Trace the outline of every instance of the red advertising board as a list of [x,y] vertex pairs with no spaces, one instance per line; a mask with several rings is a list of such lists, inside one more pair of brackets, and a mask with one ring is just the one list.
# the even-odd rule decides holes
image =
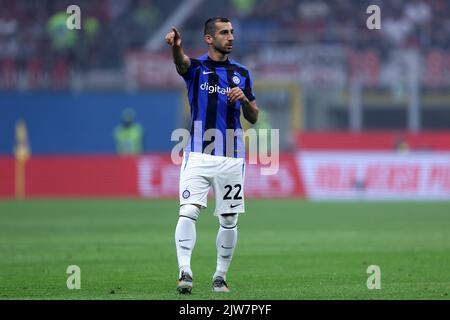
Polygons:
[[[300,176],[294,156],[289,154],[285,154],[280,156],[280,163],[278,173],[274,175],[261,175],[261,165],[247,164],[246,169],[245,192],[246,197],[272,198],[300,197],[304,195]],[[157,198],[166,197],[178,197],[179,166],[172,164],[170,157],[153,156],[139,157],[138,164],[138,176],[139,195],[145,197]]]
[[[263,175],[260,165],[246,164],[245,194],[246,198],[299,198],[304,197],[315,200],[450,200],[450,152],[418,152],[334,151],[305,151],[295,155],[291,154],[281,154],[277,174]],[[25,197],[117,197],[178,198],[179,166],[172,163],[170,155],[153,154],[136,157],[104,156],[59,156],[33,157],[27,161],[25,168]],[[0,198],[10,198],[15,196],[15,160],[11,157],[0,157]]]
[[[34,156],[25,163],[25,196],[30,197],[86,197],[109,196],[137,196],[136,178],[137,171],[134,158],[111,156]],[[0,159],[0,197],[9,197],[14,196],[14,157]]]
[[[178,198],[179,165],[173,164],[169,155],[147,155],[138,157],[100,156],[60,156],[32,157],[26,164],[25,193],[27,197],[134,197],[159,198]],[[269,176],[261,175],[261,167],[257,165],[247,165],[245,191],[246,197],[279,198],[303,196],[303,190],[300,176],[294,156],[289,154],[280,156],[280,166],[277,174]],[[14,158],[0,158],[0,197],[14,197]]]
[[450,150],[450,131],[433,131],[416,133],[412,132],[369,131],[354,133],[346,131],[324,131],[314,132],[314,131],[298,133],[296,137],[297,146],[302,150],[322,150],[326,151],[333,150],[394,150],[397,142],[401,140],[408,144],[410,150]]
[[15,161],[13,157],[0,157],[0,197],[13,197],[15,193]]

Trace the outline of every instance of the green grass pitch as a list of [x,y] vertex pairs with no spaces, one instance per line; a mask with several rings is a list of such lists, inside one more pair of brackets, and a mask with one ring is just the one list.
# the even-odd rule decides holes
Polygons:
[[[197,224],[197,242],[193,256],[194,288],[191,296],[181,296],[175,291],[178,272],[174,240],[174,233],[178,212],[177,200],[48,200],[0,201],[0,299],[260,299],[289,300],[312,299],[450,299],[450,202],[396,202],[380,203],[320,202],[316,203],[297,200],[246,200],[247,212],[240,217],[238,243],[227,279],[232,290],[229,294],[211,293],[211,278],[215,268],[216,257],[215,240],[218,226],[216,218],[212,215],[213,203],[203,211]],[[81,269],[81,290],[69,290],[66,285],[68,265],[78,265]],[[366,271],[369,265],[378,265],[381,270],[381,290],[369,290],[366,285],[369,275]]]

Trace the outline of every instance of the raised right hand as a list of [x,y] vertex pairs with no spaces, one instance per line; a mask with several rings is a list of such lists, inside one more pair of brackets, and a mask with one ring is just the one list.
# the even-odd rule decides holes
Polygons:
[[181,37],[179,31],[174,27],[172,27],[172,31],[171,31],[166,35],[165,39],[167,43],[168,44],[173,47],[174,46],[181,46]]

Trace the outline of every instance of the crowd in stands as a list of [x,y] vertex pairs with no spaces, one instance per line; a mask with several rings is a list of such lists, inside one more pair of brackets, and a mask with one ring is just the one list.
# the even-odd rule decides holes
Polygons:
[[[182,25],[186,42],[191,43],[195,50],[204,48],[201,38],[203,23],[211,15],[222,15],[232,18],[238,35],[237,39],[236,54],[241,55],[270,46],[317,44],[341,44],[355,49],[374,48],[381,57],[390,49],[414,47],[426,51],[430,49],[450,50],[450,0],[363,0],[359,1],[345,0],[224,0],[220,1],[203,1],[200,6]],[[29,86],[46,80],[45,75],[65,77],[69,69],[84,71],[96,68],[122,68],[124,54],[127,50],[143,48],[148,39],[175,10],[183,0],[170,1],[160,0],[79,0],[75,1],[61,0],[0,0],[0,85],[7,88],[9,82],[17,83],[17,79],[13,79],[14,70],[27,70]],[[65,27],[66,8],[75,2],[82,10],[82,30],[70,30]],[[375,4],[381,8],[381,30],[375,31],[366,28],[367,6]],[[55,81],[59,85],[65,86],[64,81]]]
[[[301,1],[295,0],[230,0],[227,12],[227,16],[236,17],[243,37],[248,41],[261,42],[265,45],[276,43],[298,44],[313,43],[334,43],[345,44],[356,47],[361,46],[371,46],[400,47],[413,46],[421,48],[434,46],[442,48],[448,48],[450,44],[449,34],[450,30],[450,0],[392,0],[388,1],[374,0],[353,1],[349,0],[305,0]],[[366,11],[367,7],[374,4],[381,8],[382,28],[379,33],[366,29],[366,21],[369,15]],[[190,22],[190,26],[200,25],[204,17],[203,12],[198,12]]]

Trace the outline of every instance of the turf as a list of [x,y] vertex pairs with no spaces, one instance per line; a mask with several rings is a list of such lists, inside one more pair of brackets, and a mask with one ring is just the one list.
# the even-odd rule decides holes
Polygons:
[[[276,299],[292,300],[303,299],[450,299],[450,202],[333,203],[315,203],[296,200],[246,200],[247,213],[240,218],[238,245],[228,275],[228,281],[232,292],[228,294],[215,294],[210,291],[211,277],[215,267],[215,242],[218,221],[212,215],[213,203],[201,214],[197,227],[197,243],[192,259],[194,275],[194,290],[191,296],[179,296],[175,290],[178,271],[174,242],[174,231],[177,219],[178,203],[172,200],[50,200],[0,201],[0,299]],[[78,265],[81,269],[81,290],[69,290],[66,285],[68,265]],[[369,275],[366,271],[369,265],[378,265],[381,269],[381,290],[369,290],[366,285]]]

